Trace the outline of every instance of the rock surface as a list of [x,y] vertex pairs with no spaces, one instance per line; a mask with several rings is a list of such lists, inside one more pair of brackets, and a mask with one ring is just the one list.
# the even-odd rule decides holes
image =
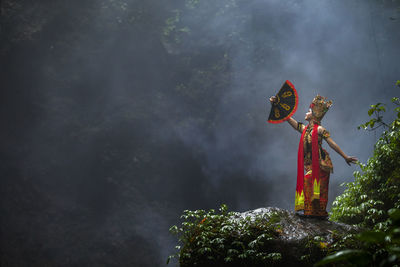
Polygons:
[[268,207],[266,208],[260,208],[236,214],[242,218],[249,217],[254,218],[258,215],[270,215],[274,213],[279,215],[280,221],[278,223],[281,227],[282,232],[279,238],[283,241],[292,242],[300,242],[305,239],[316,236],[324,237],[328,242],[332,242],[332,233],[343,234],[350,232],[357,232],[359,229],[353,226],[341,223],[313,218],[302,217],[293,212],[292,212],[274,207]]
[[[346,224],[314,218],[308,218],[286,210],[273,207],[266,207],[235,214],[235,219],[249,217],[253,220],[258,216],[269,217],[274,216],[279,219],[275,224],[280,226],[279,236],[274,240],[273,245],[275,251],[281,253],[282,257],[282,261],[276,265],[281,266],[311,266],[322,258],[326,254],[323,249],[318,248],[318,244],[328,248],[339,239],[346,234],[360,232],[359,228]],[[310,242],[314,244],[314,248],[310,246]]]
[[289,211],[273,207],[261,208],[244,212],[226,212],[228,208],[221,206],[221,214],[215,214],[214,209],[208,213],[201,211],[190,212],[191,216],[185,215],[187,220],[182,224],[186,231],[182,230],[185,235],[182,247],[179,256],[179,262],[182,267],[202,266],[217,267],[225,266],[229,267],[244,266],[258,267],[273,266],[312,266],[328,255],[353,245],[354,238],[347,234],[360,232],[359,228],[341,223],[301,216]]

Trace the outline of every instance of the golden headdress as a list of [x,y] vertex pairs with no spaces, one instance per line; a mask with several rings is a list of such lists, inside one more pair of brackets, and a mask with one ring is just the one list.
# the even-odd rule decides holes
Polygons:
[[332,101],[331,100],[327,101],[327,98],[317,95],[313,100],[311,104],[310,103],[310,107],[312,111],[313,116],[319,121],[321,121],[324,116],[329,109],[332,105]]

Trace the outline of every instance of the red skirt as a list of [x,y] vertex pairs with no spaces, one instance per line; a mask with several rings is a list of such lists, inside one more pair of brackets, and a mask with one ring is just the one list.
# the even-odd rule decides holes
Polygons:
[[307,172],[304,178],[304,215],[307,215],[323,217],[329,216],[326,210],[328,199],[328,195],[329,179],[330,173],[320,169],[319,182],[313,181],[311,171]]

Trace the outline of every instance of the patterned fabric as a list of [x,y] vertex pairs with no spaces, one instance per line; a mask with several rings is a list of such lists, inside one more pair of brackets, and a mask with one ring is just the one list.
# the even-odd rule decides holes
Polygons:
[[302,132],[303,123],[299,122],[298,121],[297,129],[301,134]]
[[[325,130],[321,133],[323,134],[318,134],[319,157],[320,161],[320,169],[329,172],[333,173],[333,165],[328,152],[324,149],[321,146],[323,137],[325,139],[330,137],[330,133],[326,130]],[[308,127],[305,134],[304,139],[304,163],[305,169],[308,173],[312,168],[312,134],[311,127]]]
[[300,194],[296,191],[295,200],[295,211],[304,210],[304,187]]
[[325,128],[322,133],[322,137],[325,139],[329,138],[330,136],[330,134]]
[[320,169],[320,175],[319,184],[316,184],[316,181],[313,182],[312,175],[312,171],[307,172],[304,181],[304,215],[307,215],[323,217],[329,216],[326,210],[328,198],[329,178],[330,174]]
[[318,145],[318,154],[316,150],[314,155],[319,155],[319,172],[317,172],[318,177],[312,177],[312,133],[314,126],[311,122],[303,131],[303,124],[298,123],[297,128],[298,132],[305,131],[302,135],[303,145],[302,150],[304,157],[303,163],[306,174],[304,177],[303,186],[301,186],[303,190],[296,190],[295,203],[295,211],[304,210],[304,215],[324,217],[328,215],[326,209],[328,198],[328,189],[330,172],[333,172],[333,166],[330,158],[328,152],[321,147],[322,140],[330,137],[329,131],[323,129],[322,133],[318,133],[318,142],[316,135],[314,140]]
[[[304,186],[304,143],[304,137],[307,129],[310,125],[307,125],[302,132],[301,137],[299,143],[298,151],[297,172],[296,192],[295,199],[295,208],[296,210],[304,208],[304,194],[303,190]],[[314,147],[313,151],[313,155],[318,155],[318,125],[314,125],[312,133],[313,138],[312,139]],[[319,170],[319,166],[318,161],[314,160],[312,167],[318,166],[317,172],[313,174],[313,179],[316,179],[316,175]]]

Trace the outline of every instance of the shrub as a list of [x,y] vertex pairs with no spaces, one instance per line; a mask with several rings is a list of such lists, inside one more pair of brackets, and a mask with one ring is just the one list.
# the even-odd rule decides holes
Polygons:
[[382,126],[386,128],[375,145],[373,156],[369,158],[366,164],[359,163],[361,170],[354,172],[354,182],[346,183],[346,188],[343,194],[337,197],[333,204],[331,215],[331,219],[350,224],[355,224],[364,227],[385,230],[388,226],[388,210],[395,208],[400,208],[400,104],[398,98],[393,98],[392,102],[398,106],[395,110],[397,113],[397,117],[392,123],[388,124],[384,123],[380,113],[386,110],[383,104],[372,105],[369,111],[370,116],[375,115],[375,117],[359,127],[372,130]]
[[242,266],[246,264],[250,266],[270,266],[281,260],[281,254],[271,250],[271,246],[267,244],[273,241],[279,234],[280,226],[276,223],[280,221],[277,214],[262,215],[258,215],[254,218],[237,216],[236,212],[227,212],[227,205],[221,205],[219,215],[212,209],[207,212],[203,210],[199,210],[193,211],[185,210],[181,218],[184,219],[180,228],[174,225],[170,229],[171,233],[178,236],[179,241],[183,246],[177,246],[178,252],[174,255],[169,256],[167,263],[173,258],[178,258],[181,266]]

